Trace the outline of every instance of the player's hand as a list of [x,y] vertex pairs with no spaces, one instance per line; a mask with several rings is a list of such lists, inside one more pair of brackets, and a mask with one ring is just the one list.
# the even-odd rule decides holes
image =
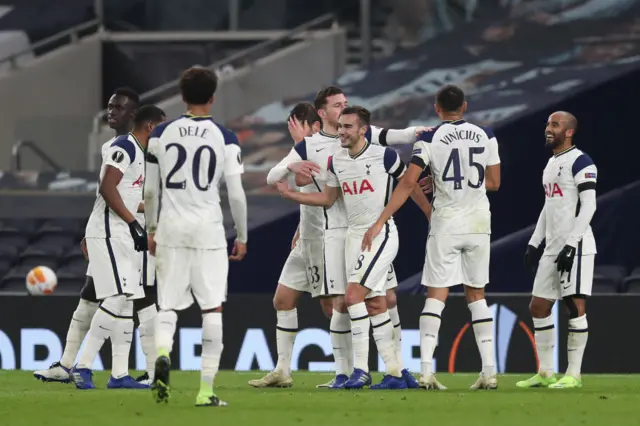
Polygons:
[[291,250],[293,250],[295,248],[300,237],[300,235],[299,228],[298,228],[295,233],[291,243]]
[[288,121],[288,126],[289,132],[291,136],[295,142],[300,142],[310,133],[310,129],[308,129],[308,125],[300,123],[298,119],[294,117],[290,117]]
[[416,126],[415,129],[415,135],[417,139],[420,135],[421,134],[427,131],[432,131],[433,129],[433,127],[420,126]]
[[572,268],[575,255],[576,251],[576,248],[569,245],[565,245],[558,255],[555,261],[557,265],[557,269],[561,275],[563,272],[570,273]]
[[247,251],[247,247],[245,243],[240,242],[237,240],[235,240],[234,245],[231,256],[229,256],[229,260],[234,261],[241,261],[245,256]]
[[528,245],[525,254],[525,266],[534,273],[538,265],[543,252],[540,247],[535,247],[532,245]]
[[291,188],[289,187],[289,183],[286,181],[280,181],[275,183],[276,187],[280,193],[283,197],[287,198],[287,195],[291,192]]
[[309,177],[298,174],[296,174],[295,177],[295,182],[297,186],[302,187],[308,185],[310,185],[313,181],[313,179]]
[[307,160],[303,161],[292,163],[288,165],[288,170],[298,175],[309,178],[313,178],[315,172],[316,176],[319,172],[320,174],[321,169],[319,165],[311,161]]
[[156,248],[155,235],[156,234],[152,233],[148,235],[148,250],[151,255],[155,256],[156,254]]
[[375,238],[379,235],[382,229],[383,225],[376,222],[365,234],[363,238],[362,243],[361,249],[364,251],[371,251],[372,243]]
[[418,181],[420,182],[419,183],[420,187],[425,194],[429,194],[433,192],[433,179],[431,175],[429,175]]
[[129,226],[130,233],[133,239],[134,243],[134,247],[136,251],[147,251],[147,235],[145,229],[135,220],[128,224]]
[[87,247],[86,242],[86,238],[83,238],[81,242],[81,249],[84,259],[88,261],[89,259]]

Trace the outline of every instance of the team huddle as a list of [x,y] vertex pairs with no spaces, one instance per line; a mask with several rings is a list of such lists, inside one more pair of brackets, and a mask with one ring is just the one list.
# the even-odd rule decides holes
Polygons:
[[[491,214],[486,192],[500,188],[500,160],[496,138],[490,129],[466,122],[462,117],[467,107],[463,91],[454,86],[445,86],[437,93],[435,108],[442,121],[439,126],[386,129],[370,125],[371,115],[364,107],[349,106],[343,90],[332,85],[320,91],[313,104],[300,102],[292,111],[287,124],[296,146],[268,174],[267,183],[276,186],[283,197],[300,203],[300,222],[274,296],[278,361],[274,371],[248,383],[254,387],[290,387],[293,383],[290,364],[298,325],[297,302],[304,292],[318,299],[328,319],[336,370],[333,380],[317,386],[335,389],[447,389],[436,379],[432,361],[449,288],[463,284],[483,368],[472,389],[497,389],[493,318],[483,290],[489,281]],[[244,168],[236,134],[214,122],[209,113],[217,86],[216,74],[198,67],[184,71],[180,86],[187,113],[169,121],[162,110],[152,105],[138,107],[139,99],[133,90],[118,89],[108,102],[109,124],[117,135],[103,146],[99,189],[82,244],[89,266],[80,301],[71,321],[62,360],[33,375],[44,381],[73,382],[78,389],[94,389],[92,366],[106,339],[112,340],[112,373],[106,388],[152,389],[156,402],[167,402],[170,396],[171,353],[178,312],[197,302],[202,313],[202,364],[197,406],[225,406],[213,391],[222,351],[222,306],[227,297],[228,260],[241,261],[245,255],[248,236],[246,199],[241,180]],[[546,202],[525,256],[528,267],[537,268],[531,305],[539,363],[538,374],[516,386],[568,388],[581,386],[580,370],[587,339],[585,296],[590,295],[596,244],[589,224],[595,210],[596,167],[588,156],[572,145],[578,122],[570,113],[552,113],[546,127],[546,145],[555,152],[543,174]],[[393,266],[400,240],[392,215],[411,197],[430,223],[422,281],[428,295],[420,319],[421,374],[418,380],[402,365],[401,326],[395,290],[397,282]],[[555,379],[552,360],[555,338],[551,308],[561,298],[569,310],[568,369],[562,379]],[[146,374],[134,380],[127,369],[136,312],[141,344],[146,360]],[[230,257],[227,250],[219,187],[224,178],[237,235]],[[387,370],[381,382],[373,385],[368,365],[370,332]],[[408,167],[391,145],[414,144]]]

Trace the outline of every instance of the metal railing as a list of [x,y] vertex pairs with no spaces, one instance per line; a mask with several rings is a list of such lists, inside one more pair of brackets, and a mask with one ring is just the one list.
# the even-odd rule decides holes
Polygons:
[[[271,39],[259,43],[255,45],[231,55],[209,66],[210,69],[216,70],[227,65],[232,65],[239,61],[247,62],[255,61],[257,56],[263,56],[264,51],[272,52],[272,48],[283,42],[297,37],[317,27],[328,24],[337,25],[337,23],[334,15],[330,13],[321,16],[283,33]],[[179,79],[176,79],[141,95],[140,99],[142,103],[148,103],[179,94]],[[99,132],[100,128],[107,113],[106,108],[94,116],[93,125],[93,133]],[[105,37],[108,39],[109,35],[105,33]]]
[[58,173],[64,171],[62,167],[57,163],[36,144],[34,141],[22,140],[15,143],[12,148],[12,171],[22,171],[22,150],[27,149],[31,151],[45,163]]
[[25,55],[32,55],[38,50],[51,46],[68,37],[69,39],[69,44],[76,43],[81,37],[81,33],[88,32],[95,29],[95,32],[101,31],[102,25],[102,21],[98,19],[94,19],[63,31],[52,36],[32,44],[28,48],[0,59],[0,65],[9,62],[12,69],[18,68],[18,59]]

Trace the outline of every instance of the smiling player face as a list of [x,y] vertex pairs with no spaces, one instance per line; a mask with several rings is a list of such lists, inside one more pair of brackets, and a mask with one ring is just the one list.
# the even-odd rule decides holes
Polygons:
[[339,119],[338,132],[341,142],[341,147],[346,148],[351,148],[356,145],[362,136],[364,136],[366,130],[365,126],[361,127],[359,119],[356,114],[350,114],[346,115],[341,115]]
[[565,114],[558,112],[549,116],[545,131],[545,145],[552,149],[556,148],[564,144],[567,138],[572,138],[575,131],[571,128],[569,128],[569,119]]

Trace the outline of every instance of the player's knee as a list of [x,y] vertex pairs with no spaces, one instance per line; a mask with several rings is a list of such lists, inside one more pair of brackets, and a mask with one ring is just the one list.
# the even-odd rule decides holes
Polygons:
[[398,305],[397,304],[397,297],[395,289],[390,289],[386,291],[386,296],[387,308],[389,309],[393,308]]
[[468,305],[469,304],[476,302],[480,300],[485,299],[484,288],[478,288],[467,286],[465,284],[464,289],[465,297]]
[[584,298],[577,296],[568,296],[563,298],[563,301],[567,310],[570,319],[577,318],[585,314],[585,309]]
[[222,306],[219,306],[219,307],[211,309],[202,310],[202,315],[205,315],[211,313],[222,313]]
[[320,304],[324,314],[328,319],[330,319],[332,315],[333,307],[332,299],[330,298],[320,298]]
[[381,314],[387,310],[387,305],[385,297],[374,297],[365,301],[366,305],[369,316],[375,316]]
[[552,304],[548,301],[539,298],[533,297],[529,305],[529,310],[533,318],[546,318],[551,314],[551,310]]
[[346,313],[348,312],[346,300],[344,296],[337,296],[333,298],[333,309],[338,312],[341,313]]

